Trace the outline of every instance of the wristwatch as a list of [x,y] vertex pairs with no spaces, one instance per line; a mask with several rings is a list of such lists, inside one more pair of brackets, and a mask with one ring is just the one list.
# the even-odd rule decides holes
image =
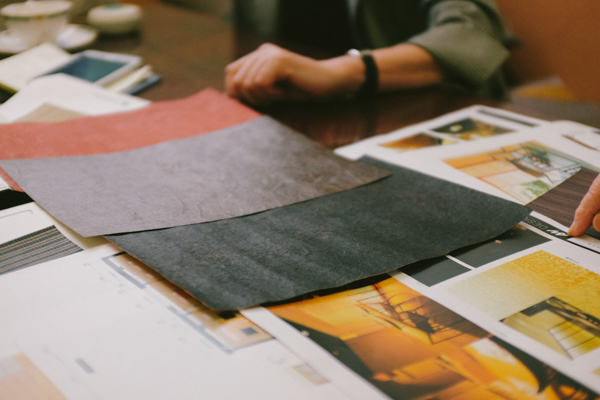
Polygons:
[[364,50],[350,49],[347,53],[349,56],[360,57],[365,65],[365,80],[359,89],[356,93],[356,97],[364,97],[371,96],[377,93],[379,84],[379,75],[377,66],[370,50]]

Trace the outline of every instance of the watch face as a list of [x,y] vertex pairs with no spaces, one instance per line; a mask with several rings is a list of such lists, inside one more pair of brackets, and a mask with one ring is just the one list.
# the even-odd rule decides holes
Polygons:
[[347,54],[352,56],[359,57],[361,56],[361,52],[359,50],[355,49],[351,49],[347,51]]

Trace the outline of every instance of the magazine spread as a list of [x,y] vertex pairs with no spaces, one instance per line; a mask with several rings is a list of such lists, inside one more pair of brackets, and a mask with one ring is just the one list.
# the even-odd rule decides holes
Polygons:
[[[336,371],[348,380],[363,380],[393,399],[426,399],[503,398],[543,399],[598,398],[600,385],[600,239],[585,235],[574,239],[567,235],[568,224],[558,222],[547,216],[552,209],[564,207],[554,189],[578,177],[590,183],[600,170],[600,154],[594,146],[600,134],[592,128],[569,122],[545,123],[506,113],[481,113],[488,108],[473,107],[430,121],[338,149],[338,154],[355,159],[368,156],[413,169],[523,204],[530,204],[535,211],[511,230],[489,241],[404,267],[394,273],[357,282],[353,287],[310,294],[292,303],[242,310],[243,314],[275,336],[327,378]],[[536,206],[537,199],[545,199],[545,208]],[[514,126],[520,119],[532,125]],[[349,389],[345,395],[357,399]]]

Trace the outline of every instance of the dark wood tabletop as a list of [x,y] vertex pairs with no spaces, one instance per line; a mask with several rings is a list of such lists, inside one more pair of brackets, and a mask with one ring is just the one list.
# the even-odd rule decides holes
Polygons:
[[[155,101],[182,98],[209,87],[222,91],[224,87],[224,69],[228,63],[253,50],[269,39],[254,34],[237,30],[231,18],[217,16],[159,1],[143,3],[143,22],[139,33],[122,37],[101,37],[91,47],[100,50],[137,54],[158,73],[162,76],[162,83],[143,92],[139,96]],[[335,148],[368,137],[434,118],[443,114],[476,104],[501,107],[547,119],[574,119],[565,104],[554,106],[563,112],[557,117],[553,117],[553,110],[531,103],[504,103],[443,87],[430,87],[421,89],[383,94],[373,99],[320,101],[280,104],[258,110],[277,119],[314,139],[329,148]],[[581,122],[600,125],[600,105],[593,105],[583,112],[587,119]],[[287,47],[300,52],[310,52],[310,49]]]

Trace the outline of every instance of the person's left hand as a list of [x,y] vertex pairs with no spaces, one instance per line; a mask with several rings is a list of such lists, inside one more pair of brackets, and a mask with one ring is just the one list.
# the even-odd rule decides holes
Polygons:
[[588,192],[582,200],[575,213],[574,221],[569,229],[568,234],[571,236],[578,236],[582,234],[593,224],[594,229],[600,232],[600,174],[592,184]]
[[350,93],[358,89],[364,79],[364,66],[361,60],[354,57],[344,56],[326,60],[317,60],[294,53],[272,44],[264,44],[255,51],[237,60],[226,67],[225,87],[228,95],[255,105],[267,104],[274,101],[285,100],[301,100],[309,98],[324,98],[346,93]]

